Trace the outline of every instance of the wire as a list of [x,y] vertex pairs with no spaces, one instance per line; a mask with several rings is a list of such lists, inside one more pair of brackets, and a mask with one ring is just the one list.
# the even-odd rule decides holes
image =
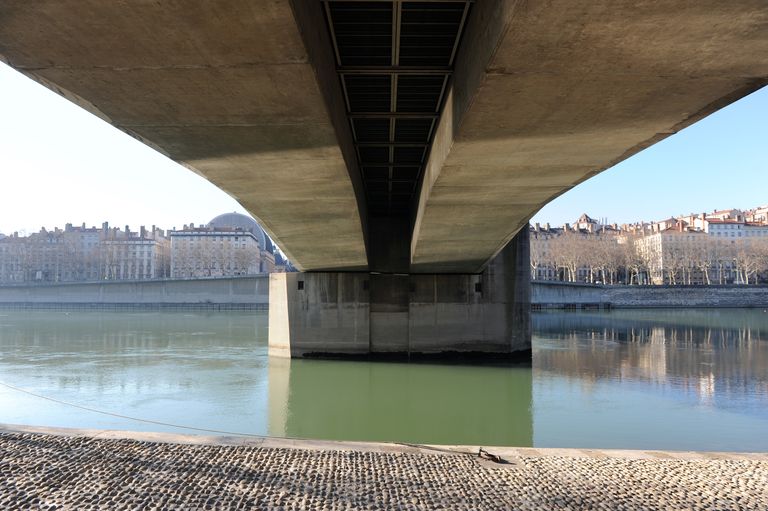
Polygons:
[[[96,413],[123,419],[163,426],[209,433],[213,433],[246,437],[264,439],[283,439],[302,440],[304,439],[293,437],[274,437],[266,435],[256,435],[247,433],[235,432],[195,427],[176,424],[148,419],[139,418],[98,409],[62,400],[43,395],[0,381],[0,386],[35,397],[68,406]],[[477,456],[477,453],[461,450],[456,450],[420,444],[401,442],[392,442],[393,444],[426,450],[442,452],[457,455],[462,455]]]
[[203,428],[181,425],[148,419],[139,418],[102,410],[65,401],[35,393],[25,389],[0,381],[0,385],[16,391],[53,402],[100,414],[140,422],[177,428],[204,432],[258,438],[274,438],[267,436],[236,432]]
[[459,450],[428,445],[402,442],[394,442],[395,445],[405,446],[420,449],[440,452],[457,455],[474,456],[478,456],[478,453],[468,451],[464,450]]

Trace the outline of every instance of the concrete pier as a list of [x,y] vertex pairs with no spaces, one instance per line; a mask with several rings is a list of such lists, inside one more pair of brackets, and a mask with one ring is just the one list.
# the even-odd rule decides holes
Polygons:
[[568,449],[484,448],[491,456],[479,456],[479,446],[428,446],[376,443],[336,442],[248,437],[205,437],[184,435],[8,426],[0,426],[0,509],[243,509],[406,510],[429,509],[473,510],[498,509],[535,510],[625,510],[712,509],[745,510],[768,509],[768,456],[764,454],[621,451]]
[[530,285],[528,231],[523,229],[481,274],[420,274],[333,272],[274,274],[270,277],[269,351],[272,356],[295,357],[351,357],[410,358],[503,358],[530,359],[531,339],[530,314]]

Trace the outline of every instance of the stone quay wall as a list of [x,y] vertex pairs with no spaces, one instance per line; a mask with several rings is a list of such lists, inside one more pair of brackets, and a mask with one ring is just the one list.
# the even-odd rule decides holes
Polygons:
[[267,310],[269,301],[269,275],[259,276],[179,280],[125,281],[85,282],[0,287],[0,308],[76,308],[80,307],[117,308],[182,308]]
[[557,282],[532,282],[531,302],[534,309],[559,308],[653,308],[718,307],[768,307],[768,286],[727,285],[707,286],[694,285],[682,286],[659,285],[655,286],[610,286]]
[[[267,310],[269,302],[269,275],[245,277],[141,281],[114,281],[15,286],[0,286],[0,308],[73,308],[97,305],[102,308],[182,308]],[[768,307],[768,286],[727,285],[723,286],[610,286],[557,282],[533,282],[531,288],[531,302],[534,309],[558,308],[727,307]]]

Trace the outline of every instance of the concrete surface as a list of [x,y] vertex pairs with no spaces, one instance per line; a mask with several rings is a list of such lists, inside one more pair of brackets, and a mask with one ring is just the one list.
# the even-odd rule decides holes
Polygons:
[[431,357],[527,357],[530,361],[531,345],[529,246],[528,230],[522,230],[481,274],[432,274],[326,273],[322,272],[277,274],[270,275],[269,353],[274,356],[297,357],[373,356],[406,358]]
[[155,305],[159,304],[176,305],[218,304],[267,305],[269,301],[269,275],[247,277],[177,280],[84,282],[80,283],[63,283],[52,285],[0,286],[0,305],[54,305],[60,307],[71,305]]
[[[768,8],[763,0],[664,0],[653,2],[621,0],[526,2],[518,0],[485,0],[474,2],[457,58],[450,91],[431,151],[415,217],[398,237],[411,237],[411,243],[401,243],[409,255],[407,273],[479,273],[539,208],[571,187],[768,83]],[[400,251],[383,259],[370,252],[370,223],[321,2],[307,0],[164,2],[44,0],[29,2],[0,0],[0,59],[128,133],[201,174],[237,198],[257,218],[294,263],[302,270],[353,271],[400,266]],[[379,247],[388,255],[391,242]]]
[[613,451],[565,449],[485,448],[496,461],[478,456],[479,446],[421,446],[258,438],[212,437],[0,425],[0,506],[7,508],[48,509],[409,509],[519,509],[523,510],[586,509],[624,510],[708,509],[751,510],[768,508],[768,455],[755,453],[682,453],[655,451]]
[[475,2],[457,58],[451,95],[442,116],[421,192],[412,244],[412,272],[475,272],[482,268],[544,204],[586,179],[648,147],[768,83],[768,7],[763,0],[666,0],[651,2],[623,0],[525,2],[517,0],[487,0]]
[[[323,60],[322,50],[332,51],[318,2],[224,0],[153,2],[86,0],[45,0],[33,2],[0,1],[0,59],[39,82],[203,176],[233,196],[253,214],[299,269],[364,269],[367,264],[363,227],[357,201],[359,173],[351,146],[340,143],[347,127],[333,64]],[[316,23],[313,31],[306,21],[309,16]],[[331,77],[323,75],[324,63]]]
[[607,286],[557,282],[534,282],[531,287],[531,304],[540,308],[561,308],[569,306],[596,305],[606,305],[617,308],[640,308],[731,307],[738,308],[761,307],[768,308],[768,286],[724,285],[720,286]]

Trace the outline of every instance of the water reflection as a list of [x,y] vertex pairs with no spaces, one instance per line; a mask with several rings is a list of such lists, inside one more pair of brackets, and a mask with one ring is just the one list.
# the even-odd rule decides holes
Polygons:
[[640,382],[693,396],[702,403],[723,407],[742,413],[753,413],[766,416],[768,407],[744,407],[744,398],[755,398],[768,404],[768,314],[760,311],[688,311],[683,322],[679,311],[644,311],[614,311],[610,313],[550,314],[537,314],[533,321],[539,337],[534,365],[536,369],[586,382],[603,379]]
[[[531,412],[531,368],[472,367],[271,359],[267,355],[267,318],[265,313],[122,313],[116,312],[67,313],[39,312],[0,312],[0,380],[52,398],[139,418],[199,428],[252,434],[329,439],[516,445],[532,445],[533,432]],[[184,430],[91,413],[0,387],[0,422],[75,427],[174,431]]]
[[[266,348],[260,339],[266,339],[266,315],[245,314],[90,312],[67,313],[38,311],[24,312],[0,311],[0,380],[52,398],[140,418],[205,428],[252,432],[266,432],[266,379],[259,376],[266,371]],[[0,422],[71,427],[104,428],[183,432],[176,428],[169,428],[92,413],[52,402],[0,387]]]
[[[34,312],[0,311],[0,380],[57,399],[130,416],[200,428],[265,435],[354,440],[383,440],[424,443],[662,449],[768,451],[768,313],[759,310],[578,312],[534,314],[534,361],[531,367],[491,367],[269,359],[267,355],[267,317],[265,313],[222,313]],[[178,429],[102,415],[47,401],[0,386],[0,422],[75,427],[183,432]]]
[[[541,445],[624,446],[628,444],[643,448],[763,450],[768,444],[757,431],[768,431],[768,314],[760,310],[718,310],[702,311],[639,310],[586,313],[543,313],[535,315],[534,371],[537,432],[535,443]],[[556,420],[556,414],[547,408],[558,398],[571,416],[571,432],[559,430],[546,422]],[[589,435],[587,429],[604,432],[600,443],[596,442],[597,435]],[[579,409],[572,409],[569,402],[580,402]]]
[[286,360],[270,360],[270,435],[353,440],[369,440],[456,444],[509,445],[531,446],[533,437],[531,406],[532,383],[530,367],[483,367],[393,363],[375,363],[342,361]]

